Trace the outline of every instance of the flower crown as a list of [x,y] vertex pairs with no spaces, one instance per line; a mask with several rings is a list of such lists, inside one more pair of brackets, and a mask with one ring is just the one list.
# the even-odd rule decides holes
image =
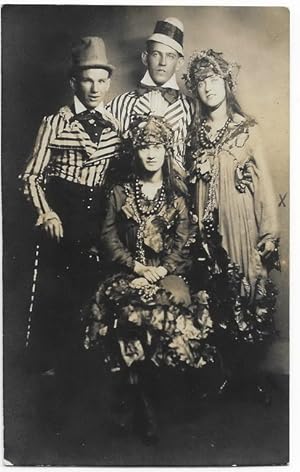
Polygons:
[[135,148],[139,148],[147,146],[151,144],[162,144],[166,147],[173,147],[173,131],[171,127],[162,117],[151,115],[146,116],[144,115],[139,115],[134,120],[131,125],[129,129],[126,137],[129,138]]
[[223,53],[217,52],[212,49],[204,50],[198,52],[194,52],[190,58],[187,69],[187,73],[183,76],[187,89],[191,91],[193,94],[197,94],[197,84],[213,73],[220,76],[225,80],[226,80],[231,90],[235,90],[237,83],[237,77],[240,66],[236,63],[228,63],[223,57]]

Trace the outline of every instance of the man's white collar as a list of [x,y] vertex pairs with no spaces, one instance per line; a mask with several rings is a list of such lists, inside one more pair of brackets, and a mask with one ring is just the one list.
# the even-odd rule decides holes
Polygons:
[[[78,114],[87,110],[87,109],[84,104],[80,101],[76,95],[74,97],[74,103],[75,113]],[[104,104],[102,101],[94,110],[98,111],[98,112],[102,113],[104,108]]]
[[[176,74],[173,74],[173,75],[167,82],[162,85],[161,86],[161,87],[166,88],[171,88],[177,90],[179,90],[179,86],[178,86],[176,78]],[[157,86],[157,85],[153,80],[150,75],[149,71],[147,70],[144,76],[141,81],[142,84],[150,86]]]

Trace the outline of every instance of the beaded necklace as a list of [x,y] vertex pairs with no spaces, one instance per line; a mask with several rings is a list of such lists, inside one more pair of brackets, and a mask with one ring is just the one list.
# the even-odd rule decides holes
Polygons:
[[205,118],[202,122],[200,129],[200,144],[203,148],[210,149],[215,148],[220,142],[224,136],[226,132],[231,121],[231,120],[230,116],[226,121],[222,128],[218,130],[216,137],[212,141],[208,136],[205,128],[207,124],[207,120]]
[[134,187],[134,199],[136,210],[136,214],[139,225],[137,232],[136,241],[136,260],[145,265],[146,263],[144,244],[144,232],[147,219],[151,216],[156,214],[160,211],[162,206],[165,201],[165,189],[163,184],[158,197],[153,200],[154,204],[151,209],[144,209],[142,206],[142,185],[138,178],[136,179]]
[[160,209],[162,205],[165,200],[165,190],[164,185],[162,185],[158,198],[153,199],[154,205],[151,207],[153,208],[145,209],[142,206],[142,185],[138,178],[137,180],[136,178],[135,185],[135,201],[137,206],[138,212],[142,215],[148,216],[156,214]]
[[205,149],[209,149],[213,150],[214,155],[210,178],[208,185],[208,191],[207,200],[202,221],[205,233],[207,238],[212,238],[217,230],[215,223],[214,216],[214,210],[216,207],[216,189],[219,172],[219,162],[217,158],[218,150],[221,142],[226,132],[231,121],[231,118],[228,118],[222,128],[218,130],[217,134],[214,140],[211,140],[208,135],[205,128],[207,124],[207,120],[203,120],[200,129],[200,146]]

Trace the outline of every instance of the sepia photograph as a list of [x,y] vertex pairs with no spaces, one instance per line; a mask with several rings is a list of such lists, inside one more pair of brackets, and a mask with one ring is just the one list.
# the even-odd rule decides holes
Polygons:
[[2,5],[2,160],[3,307],[3,465],[26,466],[199,466],[281,466],[289,464],[289,272],[290,10],[284,6],[31,5]]

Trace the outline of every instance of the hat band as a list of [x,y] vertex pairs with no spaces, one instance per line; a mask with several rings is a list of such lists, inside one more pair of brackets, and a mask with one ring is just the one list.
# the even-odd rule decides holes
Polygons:
[[158,21],[155,28],[154,33],[159,33],[168,36],[176,41],[181,45],[183,45],[183,32],[178,28],[174,25],[171,24],[164,21]]

